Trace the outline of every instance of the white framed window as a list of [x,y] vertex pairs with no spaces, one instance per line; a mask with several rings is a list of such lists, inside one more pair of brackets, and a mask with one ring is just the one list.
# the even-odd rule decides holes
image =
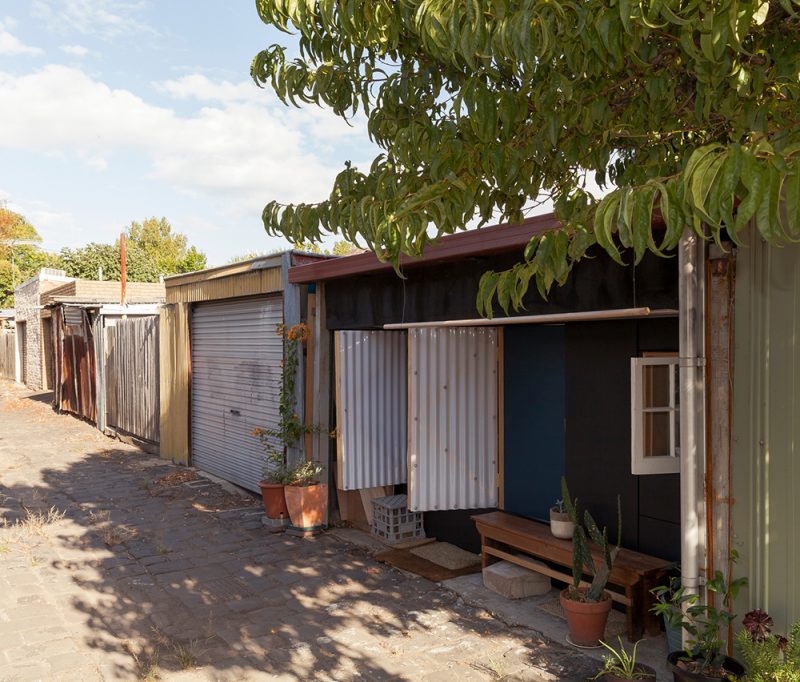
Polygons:
[[674,356],[658,357],[639,357],[631,359],[631,466],[633,475],[678,473],[680,469],[680,417],[679,394],[679,359]]

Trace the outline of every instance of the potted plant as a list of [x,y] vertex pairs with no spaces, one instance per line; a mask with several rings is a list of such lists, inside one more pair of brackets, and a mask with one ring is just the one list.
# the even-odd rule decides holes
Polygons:
[[251,433],[260,439],[266,453],[263,480],[259,482],[266,515],[272,519],[292,518],[286,500],[286,485],[308,487],[310,479],[319,474],[321,467],[315,469],[309,462],[304,462],[293,468],[287,464],[287,450],[296,446],[304,435],[318,432],[319,426],[303,423],[295,412],[296,402],[296,383],[298,364],[298,352],[300,345],[309,338],[309,330],[305,324],[301,323],[290,328],[282,324],[277,325],[277,334],[285,339],[285,357],[282,367],[278,411],[279,418],[276,427],[257,428]]
[[290,471],[289,478],[290,482],[285,486],[285,496],[291,524],[296,530],[307,532],[321,529],[325,525],[328,497],[328,486],[315,480],[324,468],[316,462],[307,461],[300,464]]
[[631,654],[629,654],[623,645],[620,637],[618,637],[619,646],[618,650],[601,640],[600,644],[611,653],[603,655],[604,665],[591,680],[603,679],[609,682],[617,682],[625,680],[656,679],[656,673],[652,668],[636,661],[636,654],[639,641],[635,643]]
[[574,524],[571,520],[567,511],[563,499],[558,499],[550,509],[549,515],[551,532],[554,537],[562,539],[571,539],[574,531]]
[[[685,650],[668,653],[667,661],[676,682],[728,679],[738,679],[744,676],[744,668],[741,663],[723,653],[723,641],[721,637],[735,617],[731,609],[740,588],[747,584],[746,578],[740,578],[727,583],[721,571],[716,571],[713,579],[707,582],[707,590],[721,599],[721,608],[708,604],[699,603],[699,595],[687,593],[684,587],[677,589],[669,601],[659,602],[653,607],[653,611],[669,619],[672,625],[680,627],[689,634]],[[737,558],[735,551],[732,555],[732,562]]]
[[286,464],[284,449],[274,446],[274,439],[279,437],[277,430],[271,429],[255,428],[251,434],[259,439],[266,452],[265,465],[262,473],[263,479],[259,481],[265,513],[268,518],[276,520],[285,519],[289,517],[284,494],[284,487],[289,481],[290,471]]
[[666,605],[660,612],[663,619],[667,645],[667,653],[671,653],[675,651],[680,651],[683,649],[682,638],[682,631],[680,623],[681,617],[678,609],[671,603],[675,594],[680,588],[680,579],[679,575],[670,575],[667,584],[652,589],[651,592],[657,599],[659,603]]
[[754,682],[800,682],[800,620],[794,623],[787,638],[770,632],[774,621],[764,610],[757,609],[746,614],[743,620],[743,629],[737,635],[735,640],[747,670],[746,680]]
[[[567,620],[570,642],[578,646],[596,647],[602,639],[612,603],[611,597],[605,590],[615,560],[619,550],[619,539],[621,535],[621,504],[618,497],[618,525],[617,546],[612,549],[609,544],[606,528],[601,532],[587,509],[584,514],[583,525],[579,522],[577,500],[571,501],[566,481],[562,479],[563,498],[567,512],[574,524],[572,562],[573,583],[560,593],[560,602]],[[595,563],[589,545],[589,538],[601,549],[601,560]],[[592,576],[591,585],[587,588],[581,586],[584,571]]]

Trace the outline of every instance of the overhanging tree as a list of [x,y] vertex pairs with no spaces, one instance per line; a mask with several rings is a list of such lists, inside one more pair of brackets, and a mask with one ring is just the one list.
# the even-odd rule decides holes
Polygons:
[[[382,150],[366,173],[346,163],[328,198],[313,204],[268,203],[262,215],[266,230],[295,242],[318,241],[327,231],[368,247],[397,266],[401,254],[419,255],[431,239],[463,229],[473,220],[518,222],[539,199],[551,197],[564,227],[530,241],[522,261],[506,272],[484,274],[478,298],[479,309],[488,314],[495,296],[504,309],[519,308],[532,278],[544,296],[553,283],[563,283],[575,263],[599,247],[621,263],[630,251],[636,263],[649,251],[661,255],[673,249],[687,229],[709,238],[741,240],[743,229],[753,220],[760,234],[773,244],[800,238],[800,0],[768,2],[679,0],[538,1],[488,0],[255,0],[261,20],[299,38],[300,58],[289,59],[286,48],[275,44],[255,56],[250,73],[259,85],[270,85],[285,103],[323,105],[346,118],[365,111],[370,137]],[[612,190],[601,199],[586,189],[587,176]],[[653,229],[656,215],[665,229]]]

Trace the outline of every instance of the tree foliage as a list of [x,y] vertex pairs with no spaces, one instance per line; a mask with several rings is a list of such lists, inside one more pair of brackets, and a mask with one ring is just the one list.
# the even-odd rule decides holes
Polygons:
[[14,288],[28,279],[43,267],[53,267],[53,256],[38,249],[35,245],[18,242],[41,242],[41,237],[32,225],[21,215],[6,208],[0,208],[0,307],[11,307],[14,303]]
[[[165,219],[148,218],[141,223],[134,222],[126,229],[126,275],[128,280],[134,282],[157,282],[161,275],[171,275],[206,268],[206,257],[193,246],[189,246],[186,235],[172,232],[171,224]],[[68,276],[84,279],[97,279],[101,267],[104,280],[119,280],[121,276],[120,243],[118,239],[114,244],[91,243],[74,249],[66,248],[59,253]]]
[[[285,103],[326,105],[342,118],[365,112],[370,137],[382,150],[367,171],[345,164],[328,197],[318,203],[290,205],[271,200],[262,212],[266,230],[300,243],[333,232],[354,243],[364,242],[382,258],[397,264],[401,253],[419,254],[431,239],[463,229],[476,217],[481,225],[495,220],[518,222],[537,200],[550,196],[564,227],[530,241],[521,262],[509,271],[484,275],[478,305],[487,314],[495,297],[504,309],[518,308],[532,279],[544,296],[554,283],[563,283],[575,263],[599,247],[621,262],[629,249],[637,263],[647,251],[662,255],[674,248],[687,229],[709,238],[741,240],[744,227],[753,220],[762,236],[773,243],[800,239],[800,0],[637,0],[582,2],[575,0],[384,0],[356,3],[337,0],[256,0],[262,21],[299,37],[300,58],[290,59],[284,46],[274,45],[255,56],[250,71],[257,84],[270,85]],[[587,176],[611,191],[602,198],[586,189]]]

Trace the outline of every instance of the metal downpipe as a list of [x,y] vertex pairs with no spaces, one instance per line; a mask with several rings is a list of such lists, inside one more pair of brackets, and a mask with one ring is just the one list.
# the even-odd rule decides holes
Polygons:
[[687,594],[699,594],[702,581],[700,567],[704,552],[703,515],[703,494],[705,443],[705,425],[704,345],[705,285],[705,242],[692,232],[683,235],[679,245],[678,261],[679,271],[679,357],[680,407],[680,455],[681,529],[682,533],[681,556],[681,580]]

